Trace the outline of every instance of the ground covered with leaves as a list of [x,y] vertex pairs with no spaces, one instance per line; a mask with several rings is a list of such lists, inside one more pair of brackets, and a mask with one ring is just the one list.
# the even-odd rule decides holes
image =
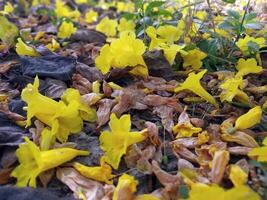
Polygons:
[[267,27],[266,5],[265,1],[241,0],[209,0],[205,1],[181,0],[158,1],[140,0],[133,1],[53,0],[1,0],[0,5],[0,195],[0,200],[27,199],[138,200],[205,200],[209,199],[226,200],[252,200],[267,199],[267,49],[266,45]]

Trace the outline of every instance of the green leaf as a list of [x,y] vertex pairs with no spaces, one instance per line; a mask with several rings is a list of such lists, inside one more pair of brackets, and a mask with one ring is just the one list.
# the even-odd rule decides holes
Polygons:
[[222,22],[220,25],[219,23],[219,27],[218,25],[219,29],[228,30],[230,30],[234,29],[235,26],[230,22],[229,21],[226,21]]
[[136,14],[135,13],[131,13],[125,12],[127,13],[123,13],[121,17],[126,19],[129,20],[133,20],[136,16]]
[[149,15],[152,11],[153,13],[153,9],[156,8],[160,7],[161,6],[166,2],[162,1],[151,1],[153,2],[149,3],[145,11],[145,15]]
[[236,0],[221,0],[226,3],[231,3],[231,4],[235,3]]
[[256,18],[257,16],[257,14],[255,13],[250,13],[245,16],[245,21],[250,21]]
[[8,19],[3,16],[0,16],[0,38],[6,45],[10,46],[15,43],[15,38],[17,37],[19,33],[18,29],[15,24],[11,23]]
[[227,14],[232,17],[238,20],[242,17],[241,16],[237,11],[231,10],[227,10]]
[[136,9],[142,9],[143,7],[143,1],[141,0],[136,0],[134,1],[135,3]]

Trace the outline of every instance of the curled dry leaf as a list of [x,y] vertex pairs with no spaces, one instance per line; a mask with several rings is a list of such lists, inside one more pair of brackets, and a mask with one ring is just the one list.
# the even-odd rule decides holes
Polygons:
[[115,103],[115,101],[110,99],[103,99],[98,102],[98,107],[99,105],[97,112],[97,129],[101,127],[101,126],[105,124],[109,121],[110,115],[111,110]]
[[226,150],[228,150],[230,154],[235,155],[242,155],[246,156],[252,149],[251,147],[235,146],[234,147],[230,147]]
[[178,145],[174,143],[172,144],[172,148],[175,154],[179,157],[181,157],[194,163],[196,163],[198,159],[198,157],[188,149],[184,146],[182,145]]
[[143,104],[142,103],[142,99],[144,98],[145,94],[141,90],[125,89],[121,91],[120,92],[118,105],[117,103],[113,108],[111,112],[116,114],[118,117],[122,115],[125,112],[132,108],[132,109],[136,109],[141,110],[147,109],[147,106]]
[[212,143],[221,142],[220,133],[220,126],[216,124],[211,124],[206,128],[208,129],[206,129],[209,134],[209,142]]
[[223,141],[230,142],[234,142],[242,145],[248,147],[257,147],[259,146],[257,142],[256,142],[254,138],[247,134],[241,131],[237,131],[233,134],[222,134],[221,137]]
[[211,173],[211,180],[213,183],[220,184],[221,181],[223,177],[226,167],[228,164],[230,158],[229,153],[230,152],[222,150],[224,151],[219,150],[221,151],[216,151],[213,158],[212,162]]
[[90,93],[92,90],[92,85],[90,81],[89,81],[81,75],[79,74],[74,74],[72,77],[72,81],[73,81],[72,83],[74,88],[78,90],[79,90],[79,91],[81,95]]
[[173,116],[174,108],[164,105],[161,105],[163,106],[154,107],[153,112],[154,113],[161,118],[161,120],[162,124],[166,131],[167,130],[170,134],[172,131],[172,129],[174,125],[173,118]]
[[155,157],[156,152],[156,148],[152,145],[147,146],[145,149],[141,149],[136,145],[132,145],[129,149],[125,157],[124,158],[128,167],[135,167],[139,170],[146,174],[151,174],[152,172],[152,167],[150,163],[150,160]]
[[198,144],[198,138],[196,137],[191,137],[189,138],[179,138],[171,142],[171,145],[175,145],[177,146],[182,145],[187,148],[192,149],[194,149]]
[[159,132],[158,127],[154,123],[147,121],[146,123],[145,121],[145,126],[147,129],[148,138],[149,138],[151,143],[157,146],[160,146],[162,142],[160,139],[158,133],[159,135]]
[[171,199],[176,197],[177,196],[177,192],[180,184],[181,184],[182,180],[181,176],[177,174],[175,175],[170,174],[162,170],[159,165],[156,161],[152,161],[152,169],[154,173],[159,181],[165,188],[164,187],[165,192],[167,192],[171,198]]
[[178,102],[178,100],[170,97],[164,97],[157,95],[148,95],[146,96],[145,96],[144,100],[144,104],[148,105],[149,106],[157,106],[166,105],[175,109],[176,110],[174,111],[181,112],[183,111],[182,107]]
[[95,104],[101,99],[102,95],[95,93],[88,93],[90,94],[86,94],[82,95],[81,99],[82,103],[83,103],[88,106],[90,107],[91,106]]
[[7,62],[0,63],[0,74],[3,74],[7,72],[12,66],[12,65],[17,64],[17,61],[5,61]]
[[82,176],[74,169],[72,168],[58,168],[56,172],[57,178],[64,183],[73,191],[76,198],[86,200],[98,200],[104,197],[105,195],[105,191],[103,185],[95,181],[93,181]]

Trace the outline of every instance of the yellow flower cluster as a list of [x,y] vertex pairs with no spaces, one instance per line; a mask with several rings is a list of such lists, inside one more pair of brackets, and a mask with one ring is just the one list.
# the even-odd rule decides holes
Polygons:
[[139,65],[143,66],[143,73],[146,77],[148,74],[147,68],[142,56],[144,53],[146,48],[142,40],[138,39],[135,38],[135,34],[126,32],[122,34],[121,34],[120,38],[113,40],[110,45],[108,44],[104,45],[101,49],[100,51],[100,55],[96,58],[95,63],[96,63],[96,67],[104,74],[108,73],[111,68],[120,68],[120,69],[128,67],[135,67]]

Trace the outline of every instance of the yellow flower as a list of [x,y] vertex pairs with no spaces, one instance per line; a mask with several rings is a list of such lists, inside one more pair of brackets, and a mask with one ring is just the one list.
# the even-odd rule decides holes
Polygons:
[[159,47],[159,45],[165,42],[166,42],[166,40],[161,38],[157,38],[157,31],[153,26],[149,26],[146,30],[147,31],[145,31],[148,36],[149,36],[151,40],[150,42],[149,49],[150,51],[155,49],[155,48]]
[[32,3],[32,7],[33,7],[37,6],[41,4],[42,5],[46,5],[46,6],[50,5],[50,0],[33,0]]
[[92,122],[96,121],[96,111],[93,109],[82,103],[80,94],[78,90],[72,88],[68,88],[61,97],[62,101],[67,105],[68,105],[74,102],[75,101],[78,106],[78,110],[80,111],[80,116],[81,116],[83,120],[87,121]]
[[59,28],[58,35],[59,38],[68,38],[77,31],[77,30],[76,26],[75,28],[72,22],[68,22],[64,21]]
[[102,132],[99,139],[100,141],[100,145],[101,149],[105,152],[105,161],[111,165],[114,169],[118,169],[119,164],[122,156],[126,153],[127,148],[131,145],[142,141],[147,137],[140,132],[130,132],[131,126],[131,122],[130,115],[124,115],[120,118],[117,118],[115,114],[113,112],[110,117],[109,128],[110,126],[111,131],[106,131]]
[[235,127],[234,128],[238,130],[241,130],[249,128],[261,122],[262,111],[260,106],[257,106],[251,109],[246,113],[242,115],[237,119],[235,123]]
[[263,145],[265,146],[254,148],[248,153],[248,156],[252,157],[253,156],[257,156],[257,161],[262,162],[267,162],[267,138],[266,136],[264,140],[263,141]]
[[134,34],[135,30],[135,25],[134,21],[130,20],[126,20],[125,18],[121,18],[119,22],[118,29],[119,32],[121,33],[125,31],[129,32],[133,32]]
[[62,0],[56,0],[55,7],[55,12],[58,18],[65,17],[70,18],[74,20],[77,20],[80,16],[80,12],[77,10],[74,11],[72,10],[67,6],[65,4]]
[[243,88],[243,81],[242,77],[236,77],[238,76],[231,78],[229,78],[219,86],[222,90],[223,89],[222,93],[220,94],[220,98],[221,102],[227,101],[231,103],[234,97],[242,95],[245,96],[246,99],[250,99],[249,98],[244,92],[239,89],[242,88]]
[[179,28],[171,25],[163,25],[165,26],[161,26],[158,28],[156,33],[160,36],[160,38],[164,39],[168,44],[172,44],[176,41],[179,40],[179,39],[182,34],[181,30],[177,29]]
[[216,107],[218,107],[218,105],[216,101],[213,97],[213,96],[208,93],[202,86],[200,83],[200,80],[204,75],[207,71],[208,70],[202,70],[202,71],[196,74],[193,72],[192,72],[189,74],[187,79],[179,86],[175,88],[175,91],[176,93],[181,91],[184,90],[189,90],[193,92],[204,99],[212,104]]
[[181,46],[176,44],[168,45],[164,43],[163,44],[159,44],[160,49],[163,49],[164,55],[167,60],[171,66],[173,64],[177,53],[180,52],[182,53],[180,54],[186,55],[187,53],[186,51],[182,50],[184,47],[185,46]]
[[53,135],[61,142],[65,142],[67,140],[69,133],[77,133],[81,131],[83,123],[81,118],[79,114],[79,104],[75,99],[67,105],[62,101],[58,102],[43,95],[39,93],[38,89],[39,85],[39,80],[37,76],[33,84],[28,84],[27,87],[22,90],[21,96],[22,100],[27,103],[27,123],[26,127],[31,126],[31,118],[35,116],[39,120],[50,127]]
[[[122,199],[121,196],[122,195],[131,196],[136,191],[136,187],[138,183],[138,182],[134,177],[127,174],[124,174],[119,177],[119,179],[118,184],[114,191],[112,200],[117,200]],[[125,191],[127,191],[127,194],[124,194]]]
[[16,51],[18,55],[25,56],[30,56],[34,57],[39,56],[38,52],[34,49],[32,47],[28,46],[23,42],[21,38],[18,38],[18,41],[16,45]]
[[262,67],[257,65],[257,61],[253,58],[250,58],[246,60],[242,58],[240,58],[237,63],[236,69],[238,70],[237,75],[236,73],[236,77],[244,76],[251,73],[259,73],[263,71]]
[[79,173],[88,178],[91,179],[102,182],[104,182],[107,184],[112,184],[113,182],[114,181],[110,179],[112,179],[115,177],[112,173],[112,171],[111,167],[107,164],[105,163],[104,158],[105,157],[101,157],[100,166],[94,167],[89,167],[76,162],[75,162],[73,166]]
[[51,43],[47,44],[46,47],[47,48],[51,51],[53,52],[56,51],[59,47],[60,49],[60,44],[54,39],[52,39]]
[[96,29],[98,31],[105,34],[106,36],[110,37],[114,37],[116,35],[116,31],[117,25],[118,25],[116,20],[108,19],[110,18],[106,17],[104,18],[97,24]]
[[125,33],[121,34],[119,39],[116,39],[112,41],[110,45],[104,45],[100,51],[100,55],[95,59],[96,67],[104,74],[105,74],[109,71],[111,67],[116,68],[122,68],[120,69],[127,67],[127,66],[134,67],[138,65],[146,66],[142,56],[145,51],[145,46],[142,40],[138,39],[135,38],[135,34],[131,33],[129,33],[123,32]]
[[76,0],[74,1],[78,4],[83,4],[88,2],[88,0]]
[[71,160],[77,156],[84,156],[90,153],[86,151],[82,151],[70,148],[59,148],[45,151],[41,151],[37,146],[26,137],[25,138],[25,143],[20,145],[16,151],[16,155],[20,163],[20,165],[14,169],[11,175],[12,176],[17,178],[17,187],[23,187],[27,186],[36,187],[36,179],[39,175],[41,173],[48,170],[56,167],[62,164]]
[[135,10],[135,4],[133,2],[129,1],[128,2],[116,1],[116,5],[118,13],[119,12],[128,12],[133,13]]
[[234,185],[234,186],[238,186],[246,184],[248,178],[248,174],[241,169],[243,168],[241,168],[237,165],[231,165],[230,173],[229,177],[230,179]]
[[242,38],[238,40],[236,44],[239,48],[244,54],[248,54],[249,53],[248,44],[249,42],[253,42],[259,45],[260,48],[264,46],[265,44],[265,39],[263,37],[257,38],[251,37],[248,35],[246,35],[245,38]]
[[3,11],[0,11],[0,14],[6,15],[13,12],[14,10],[14,8],[10,2],[7,2],[4,7]]
[[188,51],[189,52],[185,55],[182,55],[184,61],[183,63],[183,67],[185,68],[191,66],[194,70],[198,70],[202,65],[202,60],[208,56],[203,52],[197,49],[195,49]]
[[207,131],[203,131],[200,133],[198,133],[198,143],[197,141],[198,145],[201,145],[207,143],[209,140],[209,135]]
[[89,23],[89,24],[94,22],[97,21],[98,15],[98,13],[93,10],[91,10],[87,12],[85,16],[85,22]]
[[193,134],[198,133],[202,131],[202,129],[198,127],[194,127],[190,122],[187,122],[183,123],[179,123],[173,127],[173,133],[178,135],[176,137],[176,138],[185,137],[192,137]]
[[212,185],[210,186],[205,184],[199,183],[195,183],[197,184],[193,184],[191,189],[189,193],[189,197],[188,200],[205,200],[209,199],[224,200],[239,200],[243,199],[256,200],[260,200],[260,198],[258,194],[252,190],[247,186],[243,185],[241,186],[233,187],[232,189],[226,190],[216,185]]

